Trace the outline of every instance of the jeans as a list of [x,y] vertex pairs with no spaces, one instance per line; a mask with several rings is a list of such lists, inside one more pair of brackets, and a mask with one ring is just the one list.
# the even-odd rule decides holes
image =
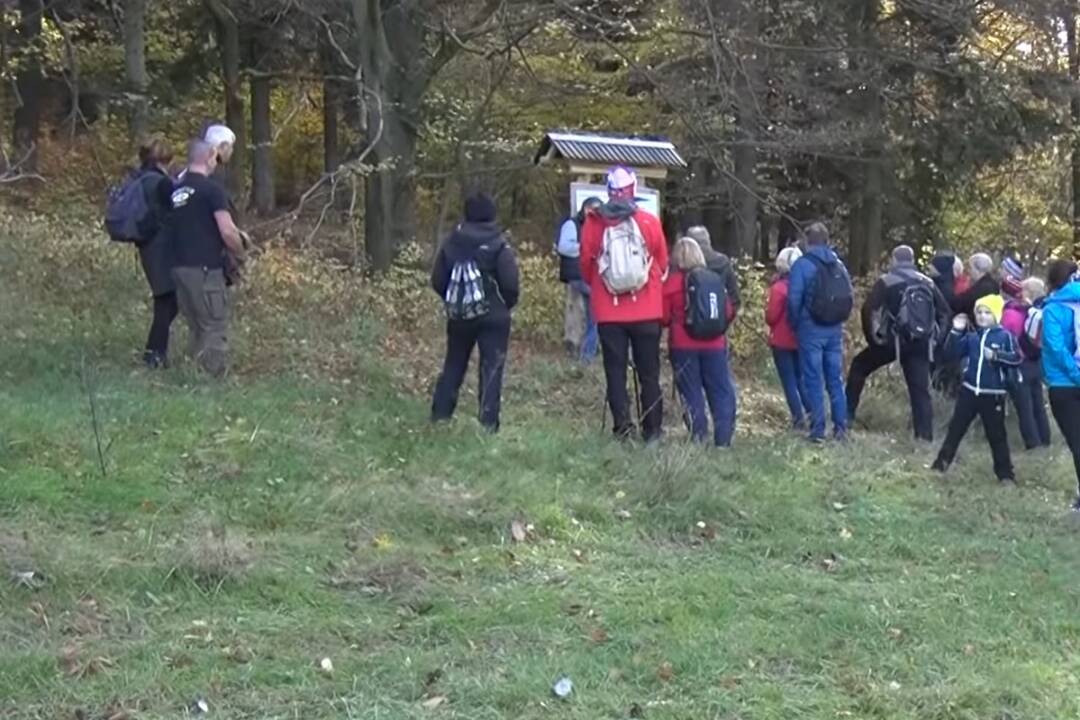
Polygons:
[[179,311],[177,296],[175,292],[170,292],[153,297],[153,317],[146,345],[146,357],[164,360],[167,356],[171,324],[177,316]]
[[713,420],[715,445],[719,447],[730,447],[735,429],[737,404],[735,388],[730,370],[727,350],[671,350],[671,360],[676,386],[683,401],[688,418],[693,439],[699,442],[706,442],[709,425],[704,409],[707,404]]
[[466,375],[473,348],[479,345],[479,378],[478,391],[480,423],[489,431],[498,431],[500,424],[501,396],[511,327],[509,320],[493,320],[483,319],[448,322],[447,327],[447,345],[443,368],[436,385],[432,406],[432,420],[436,422],[451,419],[456,409],[460,388]]
[[1036,448],[1049,446],[1051,441],[1049,423],[1046,411],[1042,382],[1041,362],[1036,361],[1027,361],[1021,365],[1018,380],[1008,385],[1009,395],[1017,412],[1019,428],[1026,449],[1031,450]]
[[567,345],[577,351],[582,362],[588,364],[595,358],[599,350],[599,342],[596,323],[593,319],[590,300],[591,289],[584,281],[577,280],[567,283],[567,295],[564,316],[564,339]]
[[627,389],[628,364],[631,351],[640,387],[640,412],[643,438],[646,442],[659,439],[662,433],[663,403],[660,385],[660,349],[661,327],[658,321],[634,323],[604,323],[597,326],[601,345],[607,388],[607,400],[612,413],[616,437],[625,438],[632,434],[634,428],[631,417],[629,395]]
[[843,336],[840,330],[826,334],[815,329],[799,335],[799,357],[811,417],[810,438],[817,440],[824,439],[826,426],[825,393],[827,389],[835,436],[844,437],[847,431],[847,405],[842,375],[843,363]]
[[[933,408],[930,390],[930,376],[929,345],[925,342],[913,342],[900,348],[900,363],[908,390],[914,433],[917,440],[933,441]],[[846,389],[848,416],[850,422],[854,421],[865,384],[871,374],[897,360],[896,346],[891,344],[886,346],[871,345],[855,356],[850,369]]]
[[954,460],[959,446],[974,420],[977,416],[981,418],[987,439],[991,449],[995,474],[999,480],[1014,480],[1014,475],[1005,423],[1005,396],[988,394],[977,395],[966,387],[962,387],[959,394],[953,416],[950,422],[946,438],[933,467],[941,471],[946,470]]
[[809,406],[806,400],[806,392],[803,380],[798,351],[773,348],[772,352],[775,366],[779,376],[792,419],[793,426],[800,427],[805,423],[805,417],[809,412]]
[[1078,485],[1078,496],[1080,496],[1080,387],[1050,387],[1049,392],[1049,399],[1053,415],[1059,428],[1064,436],[1073,459]]

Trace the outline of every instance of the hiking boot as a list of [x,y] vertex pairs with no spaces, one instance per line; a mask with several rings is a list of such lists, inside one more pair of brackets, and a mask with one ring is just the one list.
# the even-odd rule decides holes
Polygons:
[[1070,512],[1075,515],[1080,516],[1080,496],[1078,496],[1073,502],[1070,507]]
[[168,367],[167,357],[163,354],[156,351],[148,350],[144,352],[143,358],[143,362],[146,367],[151,370],[164,369]]
[[939,458],[930,465],[929,469],[943,474],[947,472],[948,468],[948,464]]

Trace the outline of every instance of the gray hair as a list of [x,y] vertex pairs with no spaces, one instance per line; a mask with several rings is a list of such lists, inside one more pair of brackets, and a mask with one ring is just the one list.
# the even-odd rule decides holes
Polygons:
[[994,264],[992,259],[988,254],[982,253],[976,253],[969,258],[968,266],[973,275],[977,276],[975,279],[981,278],[991,272]]
[[915,260],[915,254],[913,249],[907,245],[899,245],[892,251],[892,259],[894,263],[901,264],[912,264]]
[[786,275],[790,272],[792,267],[798,259],[802,257],[802,252],[796,245],[782,249],[778,254],[775,262],[777,271],[782,275]]
[[200,165],[208,163],[208,162],[216,151],[216,147],[205,140],[197,139],[190,142],[188,148],[188,165]]
[[707,247],[712,248],[711,237],[709,231],[705,226],[700,225],[696,225],[689,228],[686,232],[686,236],[696,241],[702,248]]
[[815,222],[808,227],[806,231],[806,241],[809,246],[815,246],[828,245],[830,240],[828,230],[824,224],[820,222]]

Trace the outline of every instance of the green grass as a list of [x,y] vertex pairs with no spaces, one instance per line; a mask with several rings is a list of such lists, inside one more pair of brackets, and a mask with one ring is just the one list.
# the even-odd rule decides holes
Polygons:
[[[0,706],[2,718],[102,717],[122,707],[138,718],[182,718],[193,698],[206,697],[213,717],[230,718],[846,718],[1063,718],[1080,716],[1080,535],[1065,513],[1073,481],[1064,451],[1017,457],[1021,488],[997,488],[982,438],[973,432],[954,471],[943,480],[924,471],[930,451],[908,442],[903,407],[884,376],[868,391],[864,430],[847,446],[810,447],[781,431],[783,408],[765,371],[742,379],[745,424],[731,453],[689,448],[675,432],[661,448],[622,447],[600,432],[600,377],[521,347],[510,378],[503,434],[492,438],[477,431],[468,394],[453,426],[432,428],[425,419],[438,339],[424,330],[413,336],[419,350],[388,353],[388,336],[357,315],[328,323],[290,315],[300,335],[260,330],[259,297],[245,297],[236,340],[241,371],[223,384],[205,381],[184,364],[161,375],[137,371],[131,357],[146,324],[138,277],[126,262],[103,262],[72,298],[19,246],[0,237]],[[107,473],[102,477],[89,412],[91,394],[97,406]],[[37,590],[7,581],[8,572],[33,569],[46,579]],[[353,375],[323,371],[326,353],[349,357]],[[552,698],[551,684],[565,674],[576,688],[566,703]],[[509,525],[516,518],[532,526],[527,543],[513,543]],[[334,663],[332,675],[317,667],[324,656]]]

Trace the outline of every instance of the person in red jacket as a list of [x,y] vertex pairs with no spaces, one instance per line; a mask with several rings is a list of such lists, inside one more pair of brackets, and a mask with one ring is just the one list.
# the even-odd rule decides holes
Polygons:
[[658,440],[662,433],[663,408],[660,384],[660,340],[663,311],[662,284],[668,265],[667,242],[659,219],[636,205],[636,175],[626,167],[615,167],[607,175],[609,201],[587,218],[581,234],[580,255],[582,278],[591,288],[591,308],[598,327],[607,387],[607,400],[613,416],[615,435],[627,439],[634,432],[627,389],[627,367],[631,351],[640,387],[642,435],[646,442]]
[[[664,325],[669,328],[669,348],[674,377],[687,414],[693,439],[705,443],[708,433],[708,420],[705,413],[706,401],[712,417],[714,429],[714,441],[717,447],[730,447],[734,433],[737,407],[736,392],[730,370],[726,336],[722,335],[712,340],[698,340],[691,336],[686,327],[686,275],[695,268],[706,268],[706,261],[700,245],[691,237],[683,237],[675,244],[671,256],[673,269],[663,286]],[[735,307],[729,295],[725,310],[729,324],[735,319]]]
[[776,260],[777,274],[770,285],[764,319],[769,328],[768,344],[772,350],[774,361],[791,415],[793,428],[799,430],[805,429],[808,410],[805,388],[801,374],[797,338],[787,316],[787,311],[790,269],[803,253],[795,246],[782,249]]

